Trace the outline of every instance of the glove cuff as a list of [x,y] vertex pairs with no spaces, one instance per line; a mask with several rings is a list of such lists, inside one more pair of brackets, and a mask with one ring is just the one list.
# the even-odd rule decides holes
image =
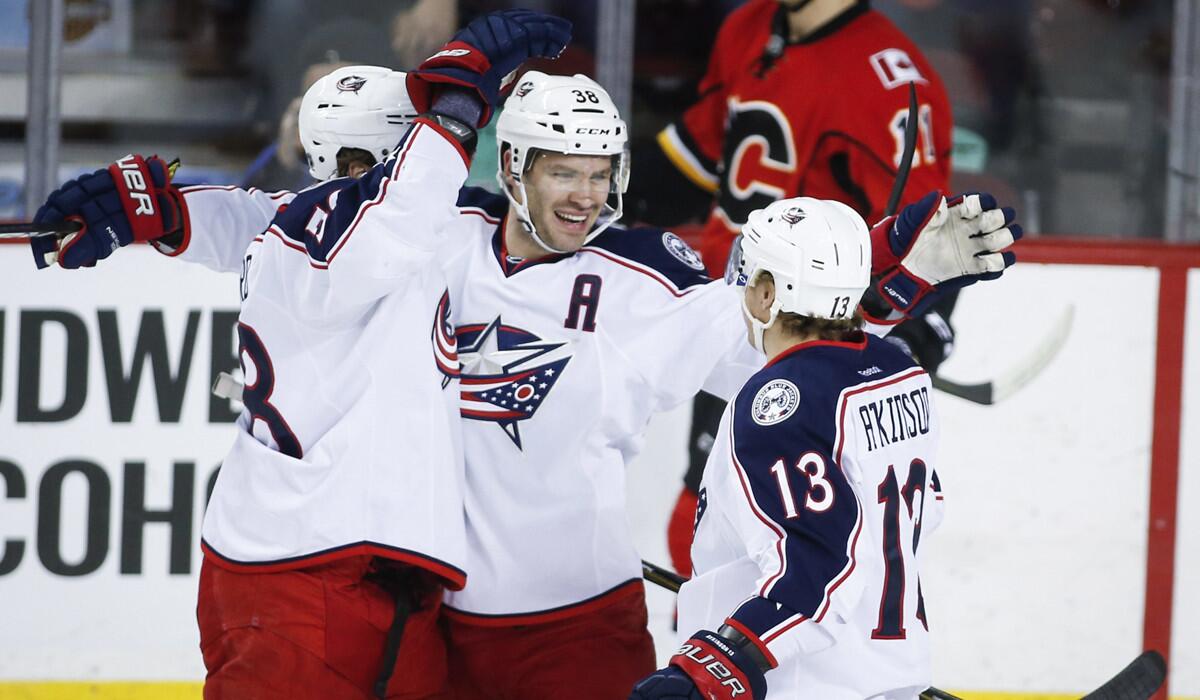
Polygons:
[[702,697],[717,700],[733,699],[748,694],[754,700],[763,700],[766,692],[766,684],[763,672],[744,650],[727,639],[711,631],[701,630],[682,645],[676,655],[671,658],[670,664],[682,670],[695,684]]
[[169,200],[169,204],[163,207],[173,214],[167,219],[174,222],[169,226],[167,232],[149,243],[159,252],[169,257],[175,257],[181,254],[187,249],[190,242],[190,219],[185,195],[176,186],[170,185],[159,200]]
[[906,316],[913,316],[923,298],[927,296],[933,288],[925,282],[911,273],[902,266],[897,266],[885,274],[875,286],[884,300],[892,307]]
[[778,666],[778,662],[762,640],[749,630],[740,624],[736,619],[727,618],[725,623],[718,629],[718,635],[724,638],[744,652],[748,659],[752,661],[760,672],[764,673]]
[[890,236],[891,230],[898,217],[894,215],[885,218],[873,226],[870,233],[872,256],[872,275],[878,275],[898,265],[901,260],[892,252]]
[[467,124],[446,115],[435,113],[420,114],[417,121],[428,125],[439,133],[457,149],[464,162],[465,166],[469,169],[476,148],[477,136],[476,130]]

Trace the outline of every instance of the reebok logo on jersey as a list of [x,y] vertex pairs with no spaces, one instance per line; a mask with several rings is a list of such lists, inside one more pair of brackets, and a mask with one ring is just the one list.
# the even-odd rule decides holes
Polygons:
[[796,385],[786,379],[775,379],[764,385],[756,394],[751,405],[751,416],[755,423],[764,426],[774,425],[785,420],[794,413],[799,404],[800,394]]

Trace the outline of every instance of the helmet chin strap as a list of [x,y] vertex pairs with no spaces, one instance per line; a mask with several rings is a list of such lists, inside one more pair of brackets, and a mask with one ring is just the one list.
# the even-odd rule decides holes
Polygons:
[[539,235],[534,224],[526,209],[522,206],[518,211],[518,218],[521,223],[534,242],[540,247],[546,251],[553,254],[566,254],[570,251],[561,250],[550,245]]
[[502,177],[498,176],[501,187],[509,201],[512,208],[522,226],[536,244],[544,250],[552,254],[564,254],[568,252],[555,248],[542,239],[533,223],[527,207],[523,202],[529,199],[522,180],[515,183],[520,191],[520,200],[514,196],[511,186]]
[[765,331],[772,327],[778,317],[781,305],[781,303],[777,298],[770,307],[769,320],[765,323],[756,318],[750,311],[746,302],[744,293],[742,299],[742,310],[745,317],[750,323],[752,332],[751,345],[757,350],[765,355],[764,339]]

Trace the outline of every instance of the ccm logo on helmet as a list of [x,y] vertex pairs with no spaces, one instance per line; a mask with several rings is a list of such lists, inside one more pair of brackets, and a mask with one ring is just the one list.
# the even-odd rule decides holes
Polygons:
[[609,128],[589,128],[581,127],[576,129],[576,134],[597,135],[609,135],[613,133],[613,130]]
[[137,207],[134,213],[138,215],[144,215],[155,216],[155,210],[152,197],[148,192],[145,180],[140,170],[134,155],[130,154],[116,161],[128,189],[130,198],[137,202]]

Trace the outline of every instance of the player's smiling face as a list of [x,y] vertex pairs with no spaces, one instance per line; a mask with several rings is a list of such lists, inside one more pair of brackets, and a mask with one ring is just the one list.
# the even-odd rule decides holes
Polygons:
[[545,153],[537,156],[524,178],[530,217],[540,237],[553,248],[564,251],[573,251],[582,247],[585,237],[592,229],[608,197],[612,175],[612,159],[607,156],[568,155],[555,153]]

